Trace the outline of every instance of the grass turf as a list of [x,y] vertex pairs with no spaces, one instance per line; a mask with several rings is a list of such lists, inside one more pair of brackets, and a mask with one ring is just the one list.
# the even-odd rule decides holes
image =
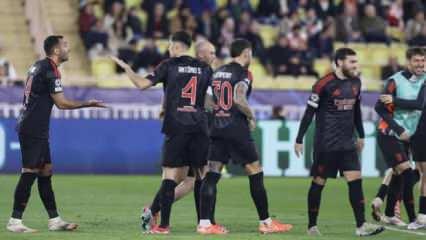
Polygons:
[[[246,177],[239,177],[228,179],[224,179],[219,183],[216,218],[218,222],[225,225],[231,232],[228,236],[200,236],[195,233],[195,212],[192,194],[173,205],[171,222],[172,226],[172,234],[168,236],[157,236],[143,235],[140,230],[139,223],[139,218],[141,207],[150,202],[160,183],[160,178],[156,176],[89,176],[59,175],[54,177],[54,187],[60,212],[64,219],[77,222],[81,225],[77,232],[47,232],[47,217],[37,193],[37,187],[33,187],[31,199],[24,217],[24,221],[28,226],[41,230],[37,234],[13,234],[6,231],[5,226],[10,214],[14,188],[19,176],[7,175],[0,175],[0,240],[11,240],[26,239],[37,240],[70,239],[74,240],[145,239],[292,239],[325,239],[329,240],[358,239],[354,234],[354,220],[349,203],[346,183],[342,180],[329,180],[323,194],[319,223],[319,227],[323,234],[323,237],[310,237],[305,234],[307,222],[306,205],[306,195],[311,180],[304,178],[266,178],[265,183],[269,196],[270,215],[286,222],[294,224],[293,230],[289,233],[277,235],[258,235],[257,230],[257,215],[249,193],[248,181]],[[371,221],[369,204],[380,182],[380,178],[364,179],[364,188],[366,199],[367,219]],[[375,239],[419,239],[417,235],[386,230],[386,232],[372,238]]]

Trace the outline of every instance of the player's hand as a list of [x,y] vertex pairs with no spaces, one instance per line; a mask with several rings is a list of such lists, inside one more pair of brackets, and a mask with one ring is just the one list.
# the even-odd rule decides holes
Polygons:
[[408,132],[406,131],[404,131],[399,137],[400,140],[402,141],[406,141],[408,142],[410,138],[410,136]]
[[295,143],[294,148],[295,153],[298,158],[302,156],[303,152],[303,144],[297,143]]
[[363,149],[365,144],[364,141],[364,139],[360,138],[357,140],[356,146],[359,153],[362,152]]
[[110,56],[111,59],[118,65],[125,70],[132,68],[129,66],[131,65],[129,65],[122,60],[114,56]]
[[253,118],[249,119],[248,118],[249,123],[249,127],[251,131],[254,131],[256,128],[256,120]]
[[384,95],[380,95],[380,101],[385,104],[389,104],[393,103],[393,96],[388,94],[382,94]]
[[164,109],[161,109],[160,113],[159,114],[159,119],[162,120],[164,119],[165,113]]
[[97,99],[93,99],[88,101],[87,102],[85,105],[85,106],[90,107],[107,108],[107,106],[102,102],[104,101],[96,100]]

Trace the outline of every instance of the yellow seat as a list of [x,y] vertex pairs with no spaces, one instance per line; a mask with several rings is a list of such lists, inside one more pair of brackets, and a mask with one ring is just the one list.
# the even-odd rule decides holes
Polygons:
[[158,46],[159,51],[164,54],[168,48],[169,44],[169,41],[168,40],[160,39],[161,40],[157,40],[155,41],[157,48]]
[[313,76],[298,76],[300,77],[296,78],[297,83],[295,87],[296,90],[299,90],[310,91],[317,80],[317,78]]
[[390,54],[390,49],[387,45],[383,44],[369,44],[368,46],[369,60],[366,62],[362,62],[360,63],[366,64],[371,63],[381,65],[385,65],[388,61]]
[[407,46],[403,44],[392,44],[390,48],[391,54],[393,56],[397,57],[399,64],[404,65],[406,62],[406,54]]
[[252,9],[257,9],[258,6],[260,2],[260,0],[250,0],[250,4]]
[[380,66],[378,65],[365,65],[361,66],[361,77],[363,80],[370,81],[380,81]]
[[276,40],[278,35],[278,31],[277,27],[275,27],[268,25],[260,25],[259,33],[264,43],[264,45],[266,48],[271,46],[274,45],[275,41]]
[[91,69],[93,76],[98,77],[96,78],[111,76],[115,75],[115,65],[113,61],[111,59],[107,58],[93,58],[91,62]]
[[314,68],[317,73],[321,76],[323,76],[329,72],[330,72],[332,68],[330,59],[324,58],[322,59],[315,59],[314,62]]
[[225,7],[227,4],[228,0],[216,0],[217,8],[218,9]]

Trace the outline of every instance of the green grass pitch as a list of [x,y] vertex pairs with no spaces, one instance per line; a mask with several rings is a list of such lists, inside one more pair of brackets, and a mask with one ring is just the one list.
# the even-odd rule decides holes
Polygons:
[[[195,213],[192,194],[175,204],[172,211],[172,234],[168,236],[151,236],[142,234],[139,225],[139,218],[141,207],[150,202],[160,183],[160,178],[156,176],[89,176],[59,175],[54,177],[54,187],[60,212],[64,219],[76,222],[80,224],[79,230],[74,232],[57,232],[53,233],[47,231],[47,217],[37,193],[37,186],[33,187],[31,200],[24,217],[24,222],[29,226],[37,229],[41,232],[34,234],[14,234],[6,232],[5,225],[9,217],[12,204],[13,191],[17,180],[17,176],[11,175],[0,175],[0,240],[55,240],[69,240],[162,239],[289,239],[295,240],[302,239],[325,239],[329,240],[358,239],[354,234],[354,222],[348,198],[347,187],[343,179],[329,181],[323,193],[319,224],[320,230],[324,233],[322,237],[309,237],[305,235],[307,221],[306,208],[306,196],[310,180],[306,178],[266,178],[265,183],[269,196],[270,215],[286,222],[294,224],[294,229],[290,233],[275,235],[261,235],[257,233],[257,214],[249,194],[248,181],[246,177],[237,177],[229,179],[223,179],[219,184],[216,218],[218,222],[225,225],[231,232],[228,236],[200,236],[195,233]],[[378,178],[364,179],[364,187],[367,203],[367,219],[371,222],[369,204],[380,182]],[[425,238],[413,234],[388,231],[371,239],[414,239]]]

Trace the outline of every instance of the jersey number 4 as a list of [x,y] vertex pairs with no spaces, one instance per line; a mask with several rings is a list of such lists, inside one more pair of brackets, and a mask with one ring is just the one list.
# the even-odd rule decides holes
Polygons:
[[181,97],[184,98],[188,98],[190,99],[190,103],[191,105],[195,105],[196,104],[197,90],[197,76],[193,76],[190,80],[182,90]]
[[218,104],[220,108],[224,110],[228,110],[232,107],[233,103],[233,88],[231,84],[227,81],[213,81],[214,91],[215,96],[218,100]]

